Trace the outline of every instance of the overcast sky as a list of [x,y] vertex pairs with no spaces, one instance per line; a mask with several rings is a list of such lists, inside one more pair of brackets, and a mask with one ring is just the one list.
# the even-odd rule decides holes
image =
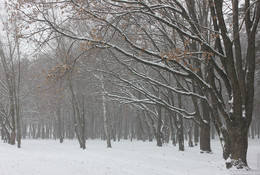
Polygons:
[[0,12],[2,15],[4,8],[4,0],[0,0]]

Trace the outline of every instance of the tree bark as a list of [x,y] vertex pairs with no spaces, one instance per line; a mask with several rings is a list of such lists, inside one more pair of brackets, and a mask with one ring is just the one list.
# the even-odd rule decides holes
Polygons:
[[199,141],[199,127],[197,123],[194,123],[194,138],[195,146],[197,146]]
[[[177,134],[178,139],[179,149],[180,151],[184,151],[184,132],[183,121],[183,117],[178,114],[177,115],[177,120],[176,124],[178,125],[176,125],[178,129],[177,132],[178,136]],[[181,108],[182,108],[182,98],[180,94],[177,95],[178,97],[177,96],[178,100],[178,107]],[[178,81],[177,83],[177,87],[180,87],[180,83]]]
[[11,131],[10,143],[11,145],[15,145],[16,135],[17,134],[13,131]]
[[180,125],[180,127],[177,131],[178,136],[177,134],[178,139],[179,149],[180,151],[184,151],[184,139],[183,128],[184,130],[183,125],[183,118],[182,117],[178,117],[179,123],[178,121],[178,125]]
[[128,127],[127,114],[127,107],[128,106],[124,105],[124,139],[128,139]]
[[60,106],[58,106],[58,107],[57,111],[58,109],[57,116],[57,123],[58,135],[60,143],[63,143],[63,139],[62,124],[61,119]]
[[162,137],[163,137],[161,129],[162,127],[162,109],[159,105],[158,109],[159,107],[158,112],[158,116],[157,127],[155,135],[157,143],[157,146],[161,147],[163,142],[162,141]]
[[251,138],[254,139],[255,137],[255,128],[256,124],[254,118],[251,124]]
[[[111,142],[110,134],[109,123],[107,114],[106,103],[105,95],[103,93],[102,97],[103,113],[103,118],[104,130],[106,137],[107,144],[107,148],[111,148],[112,147]],[[104,79],[102,73],[101,75],[101,84],[103,90],[104,88]]]
[[[248,128],[242,123],[239,124],[239,125],[229,130],[230,136],[230,145],[232,149],[230,149],[230,160],[225,162],[227,163],[226,164],[227,168],[229,168],[233,166],[235,166],[239,169],[240,168],[246,167],[248,166],[247,162],[247,158],[248,140]],[[241,129],[242,128],[244,129]]]
[[172,143],[175,147],[176,145],[175,132],[173,125],[172,116],[170,116],[170,120],[171,134]]
[[202,153],[204,152],[209,153],[211,152],[210,139],[210,124],[206,123],[207,124],[203,123],[202,123],[200,127],[200,149]]
[[257,138],[260,138],[260,120],[258,120],[257,124],[258,122],[257,127]]
[[193,141],[192,138],[192,133],[190,128],[188,131],[188,141],[189,147],[194,147]]

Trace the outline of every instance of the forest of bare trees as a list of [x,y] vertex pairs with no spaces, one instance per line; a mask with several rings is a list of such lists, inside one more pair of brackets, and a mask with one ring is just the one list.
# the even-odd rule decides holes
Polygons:
[[22,139],[57,139],[61,143],[66,139],[77,139],[81,148],[86,149],[88,139],[105,139],[108,147],[112,147],[113,142],[123,139],[149,141],[155,140],[158,147],[170,142],[181,151],[185,151],[185,141],[190,147],[199,146],[202,153],[211,153],[211,139],[219,139],[223,150],[223,157],[226,161],[226,167],[244,168],[248,166],[247,160],[248,138],[260,139],[260,98],[260,45],[259,34],[260,0],[227,1],[211,0],[194,1],[190,0],[63,0],[39,0],[35,1],[21,0],[8,0],[5,5],[6,14],[1,18],[3,25],[0,42],[0,123],[2,140],[20,148]]

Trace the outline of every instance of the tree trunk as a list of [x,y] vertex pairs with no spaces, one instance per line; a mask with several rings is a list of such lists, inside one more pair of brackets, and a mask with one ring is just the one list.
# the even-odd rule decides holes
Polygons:
[[178,136],[177,134],[178,139],[179,149],[180,151],[184,151],[184,139],[183,128],[184,130],[183,125],[183,118],[182,117],[178,117],[179,119],[179,123],[177,123],[181,126],[180,127],[177,132]]
[[121,114],[118,119],[118,128],[117,126],[118,130],[118,135],[117,138],[118,136],[118,141],[120,141],[122,134],[122,119],[123,113],[123,109],[120,110],[122,110],[121,113]]
[[230,158],[226,163],[227,168],[229,168],[233,166],[235,166],[239,169],[245,167],[245,166],[247,167],[248,166],[246,156],[247,156],[248,142],[248,137],[247,135],[248,127],[245,126],[245,124],[241,123],[239,125],[229,130],[230,136],[231,149],[230,154]]
[[82,101],[82,108],[83,112],[82,110],[81,123],[81,133],[82,131],[81,135],[82,139],[82,143],[81,147],[82,149],[86,149],[86,120],[85,113],[85,109],[84,98]]
[[11,145],[15,145],[16,135],[17,134],[13,131],[11,132],[10,143]]
[[[107,148],[111,148],[112,147],[111,145],[110,134],[109,123],[107,114],[106,103],[105,95],[103,93],[102,97],[103,111],[103,115],[104,131],[106,136],[107,144]],[[102,78],[101,79],[102,89],[104,89],[104,79],[102,73],[101,76]]]
[[33,123],[31,126],[32,130],[31,128],[32,133],[30,134],[32,134],[32,138],[35,139],[37,137],[36,134],[36,127]]
[[11,113],[12,121],[11,132],[10,143],[11,145],[15,145],[16,137],[16,127],[15,118],[14,109],[13,108],[15,107],[11,107]]
[[2,126],[1,131],[1,140],[4,140],[5,136],[4,128]]
[[199,127],[197,123],[194,123],[194,138],[195,146],[197,146],[199,141]]
[[18,113],[16,117],[18,118],[16,118],[17,120],[17,147],[20,148],[21,148],[21,130],[20,121],[20,117]]
[[193,140],[192,141],[192,136],[191,127],[188,131],[188,141],[189,147],[194,147]]
[[58,135],[60,143],[63,143],[63,139],[62,128],[61,116],[60,111],[60,107],[58,107],[57,122]]
[[90,125],[91,133],[90,131],[91,135],[91,138],[93,141],[94,137],[94,114],[92,114],[91,117],[91,127]]
[[200,147],[201,153],[205,152],[207,153],[211,152],[210,139],[210,124],[206,123],[207,124],[203,123],[202,123],[200,127]]
[[170,120],[171,134],[172,143],[175,147],[176,145],[175,132],[173,125],[172,116],[170,116]]
[[135,130],[134,117],[132,117],[131,120],[131,128],[130,126],[131,129],[130,134],[131,132],[130,139],[132,143],[133,139],[134,137],[135,139]]
[[[178,124],[175,126],[178,128],[177,135],[178,133],[177,138],[178,136],[179,149],[180,151],[184,151],[184,132],[183,121],[183,117],[178,114],[177,115],[177,122],[174,123]],[[180,94],[178,94],[178,107],[181,108],[182,108],[182,99]],[[180,87],[180,83],[178,81],[177,86],[178,87]]]
[[[231,145],[230,138],[227,130],[226,129],[222,129],[223,141],[224,141],[223,152],[223,157],[226,161],[228,159],[231,153],[231,147],[232,149]],[[221,137],[220,139],[222,139]],[[222,140],[221,141],[222,143]]]
[[257,131],[257,138],[260,138],[260,120],[258,120]]
[[164,135],[165,143],[169,143],[170,139],[170,130],[168,125],[163,128],[165,128],[164,131]]
[[27,124],[23,123],[22,127],[23,126],[22,134],[22,138],[25,139],[26,139],[27,131]]
[[251,124],[251,136],[252,134],[251,138],[254,139],[255,135],[255,120],[253,120]]
[[42,140],[43,139],[47,138],[46,137],[45,131],[45,127],[43,125],[41,135]]
[[124,139],[128,139],[128,128],[127,115],[127,107],[128,106],[124,105]]
[[116,140],[116,132],[114,128],[116,127],[112,126],[111,127],[111,133],[114,143]]
[[50,130],[48,122],[46,125],[46,139],[49,139],[50,137]]
[[41,127],[40,123],[38,123],[37,128],[37,130],[36,139],[40,138],[41,134]]
[[211,138],[214,139],[215,139],[215,128],[213,124],[211,124]]
[[5,143],[9,143],[9,145],[11,141],[11,137],[10,134],[5,125],[2,125],[2,137]]
[[185,141],[188,141],[188,133],[184,127],[184,137]]
[[140,116],[141,115],[139,110],[137,111],[136,124],[136,132],[137,140],[142,140],[142,136],[144,132],[143,131],[143,127]]
[[162,141],[163,138],[161,137],[163,137],[161,129],[162,125],[162,109],[159,105],[158,109],[159,107],[158,112],[158,116],[157,127],[155,135],[157,143],[157,146],[161,147],[163,142]]
[[208,104],[204,101],[202,101],[202,107],[203,119],[203,123],[201,123],[200,128],[200,148],[201,152],[211,153],[210,136],[210,112]]

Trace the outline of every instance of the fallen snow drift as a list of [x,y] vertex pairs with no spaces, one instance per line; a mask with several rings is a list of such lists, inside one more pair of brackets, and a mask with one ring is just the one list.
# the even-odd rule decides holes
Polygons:
[[[212,140],[212,146],[213,154],[200,154],[199,147],[189,148],[187,146],[184,152],[178,151],[177,147],[170,145],[165,145],[162,147],[156,147],[156,142],[129,141],[123,140],[119,142],[112,142],[112,148],[106,148],[106,142],[98,140],[87,140],[87,150],[80,149],[76,140],[66,140],[61,144],[54,140],[22,140],[22,149],[0,142],[0,174],[3,175],[103,175],[107,174],[116,175],[199,175],[228,175],[237,174],[236,170],[226,170],[221,154],[221,147],[218,140]],[[260,154],[260,139],[249,140],[248,162],[253,171],[249,174],[257,175],[257,153]],[[243,174],[247,172],[239,172]]]

